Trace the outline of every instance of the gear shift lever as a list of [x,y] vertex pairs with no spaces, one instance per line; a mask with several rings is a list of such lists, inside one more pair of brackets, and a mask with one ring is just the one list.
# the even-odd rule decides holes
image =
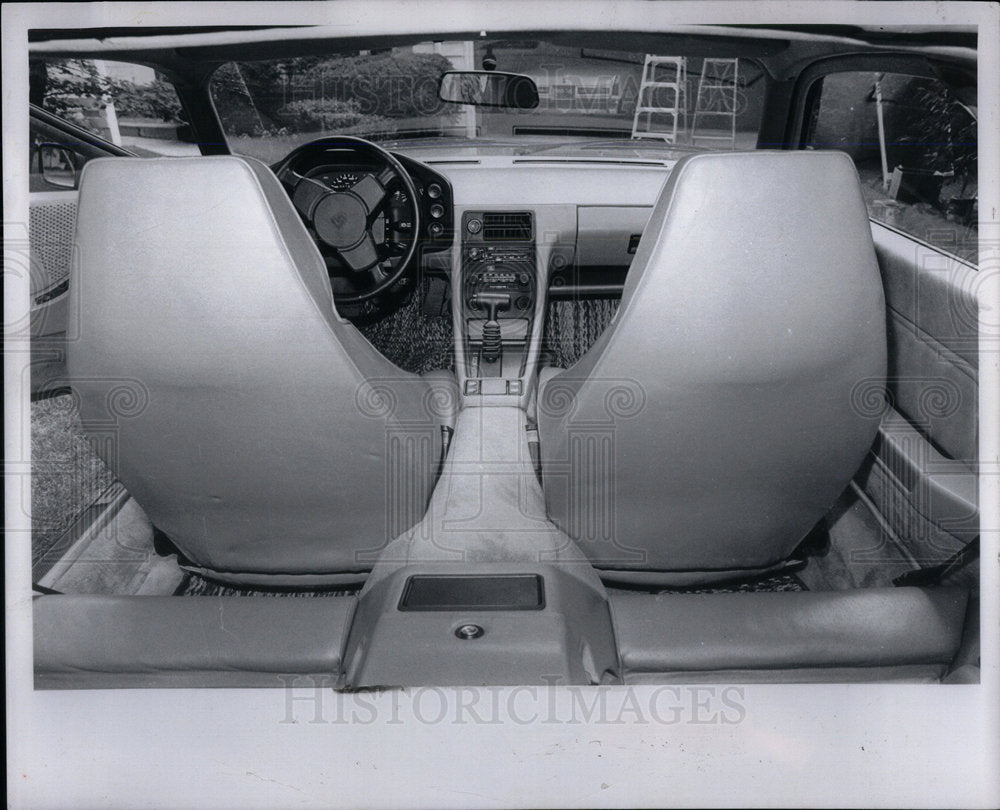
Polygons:
[[500,293],[479,292],[473,296],[473,303],[477,306],[485,308],[487,312],[487,320],[483,327],[482,348],[481,355],[484,362],[491,363],[495,362],[501,354],[502,338],[500,326],[496,318],[498,312],[506,310],[510,307],[511,299],[510,294]]

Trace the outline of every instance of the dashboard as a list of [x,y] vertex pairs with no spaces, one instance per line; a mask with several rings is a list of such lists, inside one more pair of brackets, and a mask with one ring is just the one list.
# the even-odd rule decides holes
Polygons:
[[[407,155],[421,160],[449,181],[458,228],[455,250],[457,255],[473,234],[465,232],[462,216],[469,211],[530,211],[535,219],[537,246],[546,258],[549,295],[553,296],[612,295],[620,294],[644,228],[675,161],[644,161],[543,159],[513,155],[447,158],[434,150],[407,150]],[[447,255],[425,257],[425,269],[447,274],[453,270]]]
[[[473,232],[466,233],[467,212],[529,211],[534,218],[537,247],[545,263],[544,271],[550,295],[619,295],[648,218],[675,160],[648,160],[555,158],[509,154],[488,154],[407,144],[391,152],[414,181],[415,201],[397,176],[386,182],[386,200],[371,228],[376,242],[400,251],[417,239],[419,270],[443,275],[452,274]],[[320,145],[298,171],[335,191],[346,191],[369,177],[384,177],[384,165],[333,145]],[[412,203],[419,209],[419,233],[415,233]],[[337,259],[326,257],[332,268]]]

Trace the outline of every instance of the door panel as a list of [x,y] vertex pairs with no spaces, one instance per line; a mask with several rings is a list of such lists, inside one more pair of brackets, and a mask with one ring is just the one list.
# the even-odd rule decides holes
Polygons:
[[978,535],[978,371],[976,271],[971,265],[875,222],[872,229],[886,294],[889,359],[886,412],[868,463],[860,476],[862,485],[914,559],[921,566],[940,564]]
[[30,207],[29,232],[32,248],[41,263],[44,275],[37,280],[42,286],[41,290],[32,289],[32,295],[36,297],[52,290],[68,280],[71,260],[72,238],[76,215],[77,191],[59,191],[55,192],[32,192],[29,197]]
[[73,233],[75,225],[77,198],[77,191],[60,191],[56,192],[31,192],[29,196],[29,232],[31,263],[31,395],[41,394],[64,385],[66,376],[65,361],[66,330],[68,321],[68,279],[72,256]]
[[65,349],[68,315],[68,284],[73,248],[78,192],[74,189],[60,187],[50,182],[44,166],[43,145],[55,145],[69,153],[77,175],[90,159],[112,155],[125,156],[129,153],[48,112],[33,106],[30,110],[29,169],[29,209],[28,238],[30,243],[31,343],[30,389],[33,396],[43,395],[66,386]]

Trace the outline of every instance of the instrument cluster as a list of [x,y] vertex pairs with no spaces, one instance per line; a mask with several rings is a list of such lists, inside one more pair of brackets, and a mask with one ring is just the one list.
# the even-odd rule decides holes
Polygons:
[[[419,163],[401,156],[397,156],[411,175],[419,196],[418,203],[421,209],[422,231],[420,235],[427,249],[433,251],[444,250],[451,246],[454,234],[451,194],[451,187],[446,179]],[[347,192],[364,178],[378,174],[378,167],[362,165],[321,165],[308,172],[308,176],[321,182],[332,190],[338,192]],[[412,238],[413,223],[407,213],[410,208],[409,198],[401,183],[390,181],[384,213],[386,221],[386,231],[396,238]]]

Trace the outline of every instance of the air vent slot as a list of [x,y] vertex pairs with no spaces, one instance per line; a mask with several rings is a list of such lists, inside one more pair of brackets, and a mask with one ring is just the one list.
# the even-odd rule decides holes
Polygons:
[[532,218],[529,212],[495,212],[483,214],[483,241],[530,241],[532,237]]

